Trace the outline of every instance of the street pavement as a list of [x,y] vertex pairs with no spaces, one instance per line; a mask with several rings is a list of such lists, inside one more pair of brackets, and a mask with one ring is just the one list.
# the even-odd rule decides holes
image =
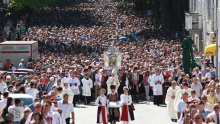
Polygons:
[[[167,108],[164,106],[157,106],[152,104],[152,102],[142,102],[138,104],[133,105],[135,106],[135,110],[134,112],[135,116],[135,120],[130,123],[132,124],[174,124],[176,123],[172,123],[168,116]],[[94,105],[90,106],[79,105],[74,109],[75,111],[75,116],[76,120],[75,123],[78,124],[96,124],[96,120],[97,106]],[[119,122],[118,124],[120,124]]]

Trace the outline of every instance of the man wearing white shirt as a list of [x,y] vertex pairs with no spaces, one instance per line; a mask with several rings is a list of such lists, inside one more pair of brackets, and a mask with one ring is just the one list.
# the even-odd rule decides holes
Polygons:
[[8,111],[9,113],[13,114],[13,118],[14,116],[13,120],[13,124],[19,124],[22,118],[24,110],[24,107],[21,106],[21,100],[19,99],[15,99],[14,101],[14,105],[13,106],[9,106]]
[[72,124],[75,124],[75,117],[73,104],[68,102],[69,96],[67,93],[63,95],[63,100],[58,101],[58,107],[60,110],[61,116],[62,122],[61,120],[62,124],[70,124],[70,113],[72,117]]
[[177,110],[176,106],[177,108],[177,103],[180,99],[181,101],[182,94],[183,92],[187,92],[189,98],[190,96],[191,98],[191,93],[192,89],[188,87],[188,83],[187,82],[183,82],[182,85],[181,89],[179,89],[176,93],[176,95],[174,105],[176,110]]
[[70,72],[69,82],[70,86],[70,88],[72,91],[74,95],[73,102],[74,107],[76,107],[76,102],[78,101],[80,92],[79,89],[80,84],[80,80],[76,77],[75,78],[76,73],[75,70],[74,72]]
[[178,122],[182,121],[183,115],[183,113],[187,107],[187,103],[186,103],[188,100],[188,93],[187,92],[183,92],[182,97],[182,99],[177,102],[177,114]]
[[203,88],[200,82],[198,82],[198,80],[195,76],[193,79],[193,83],[191,85],[191,89],[196,91],[196,97],[200,98],[201,97]]
[[213,108],[215,110],[213,112],[208,115],[209,117],[210,115],[213,119],[215,123],[216,124],[220,124],[220,115],[219,117],[220,108],[218,104],[215,104]]
[[30,83],[30,88],[27,88],[25,92],[33,97],[33,99],[37,99],[36,98],[39,92],[35,87],[35,83],[33,82]]
[[151,85],[153,88],[154,102],[155,105],[159,106],[159,104],[162,104],[163,100],[162,102],[163,90],[162,92],[163,88],[162,85],[164,82],[164,78],[162,74],[160,74],[160,72],[159,68],[156,68],[155,70],[155,74],[152,76],[151,81]]
[[23,59],[21,59],[21,61],[18,66],[19,69],[25,68],[24,64],[25,60]]

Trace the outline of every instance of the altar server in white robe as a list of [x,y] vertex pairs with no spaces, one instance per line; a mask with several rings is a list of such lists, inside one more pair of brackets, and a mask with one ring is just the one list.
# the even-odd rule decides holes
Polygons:
[[112,71],[112,75],[108,78],[107,83],[107,94],[111,94],[111,90],[110,87],[111,85],[115,85],[116,87],[116,92],[117,90],[119,85],[119,81],[117,73],[117,70],[113,69]]
[[151,85],[153,88],[154,101],[154,105],[160,106],[158,105],[162,104],[163,100],[162,101],[163,97],[163,88],[162,86],[164,82],[164,77],[160,72],[159,68],[156,68],[155,70],[155,74],[152,76],[151,81]]
[[177,91],[181,88],[178,86],[177,87],[177,83],[176,81],[172,81],[172,85],[168,88],[166,96],[165,103],[167,104],[168,112],[169,116],[172,121],[176,121],[177,117],[176,110],[174,108],[174,103]]
[[83,83],[82,90],[82,94],[84,98],[84,103],[85,105],[89,105],[90,104],[91,94],[91,88],[93,87],[93,83],[91,79],[90,79],[88,74],[84,74],[84,78],[82,80],[82,85]]
[[79,98],[80,90],[79,89],[80,85],[80,81],[76,76],[76,71],[74,71],[72,72],[71,70],[69,80],[70,88],[72,91],[74,95],[73,102],[75,108],[76,106],[76,102],[78,102]]

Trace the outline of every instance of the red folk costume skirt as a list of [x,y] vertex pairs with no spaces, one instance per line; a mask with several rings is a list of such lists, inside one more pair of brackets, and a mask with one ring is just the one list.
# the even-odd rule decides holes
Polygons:
[[101,110],[102,122],[103,124],[107,124],[106,115],[106,110],[105,106],[101,106]]
[[121,121],[128,121],[129,120],[128,115],[129,117],[128,112],[128,106],[127,105],[123,105],[122,108]]
[[[99,123],[103,124],[107,124],[107,120],[106,116],[107,118],[106,111],[106,107],[104,106],[99,106],[98,108],[97,119],[97,123],[101,124]],[[100,122],[100,121],[100,116],[102,120],[102,122]]]

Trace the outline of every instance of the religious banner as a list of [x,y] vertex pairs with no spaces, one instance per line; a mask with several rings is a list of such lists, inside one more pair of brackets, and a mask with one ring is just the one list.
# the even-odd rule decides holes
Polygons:
[[122,53],[116,49],[114,45],[112,44],[108,49],[108,50],[104,52],[104,67],[109,70],[115,69],[119,69],[121,66],[122,57]]

